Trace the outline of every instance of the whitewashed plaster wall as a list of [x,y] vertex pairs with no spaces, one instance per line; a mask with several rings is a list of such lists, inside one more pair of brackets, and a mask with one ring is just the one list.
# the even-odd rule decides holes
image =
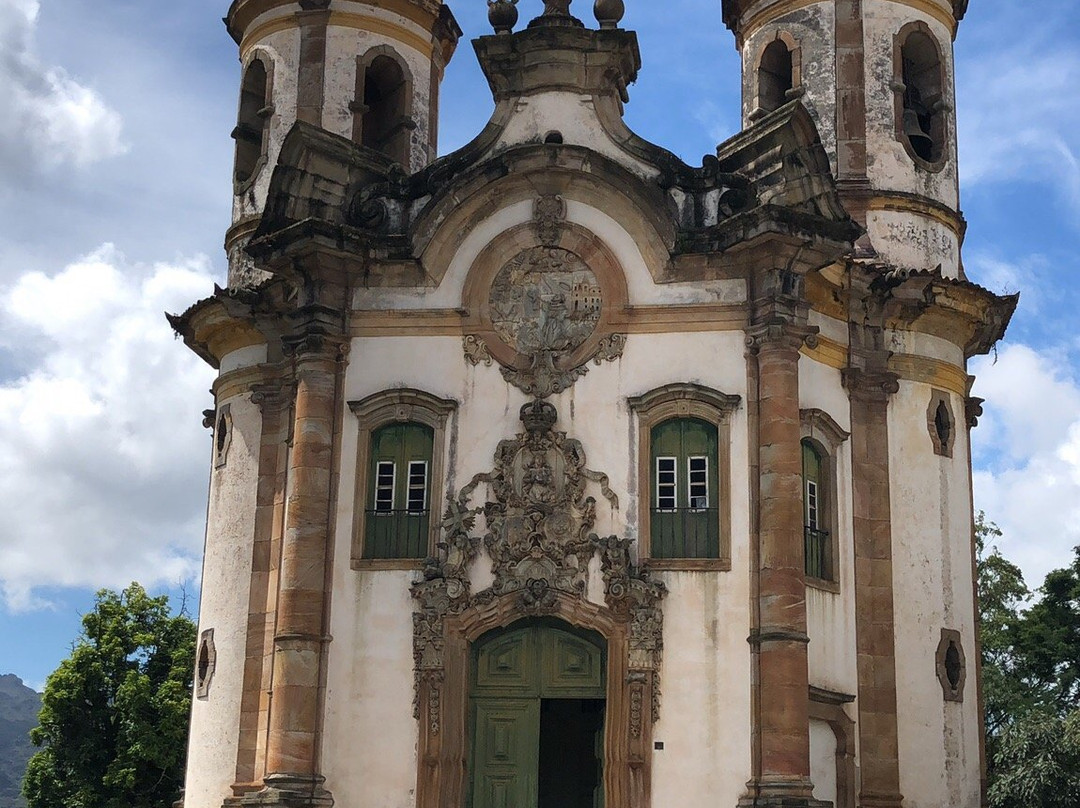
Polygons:
[[810,720],[810,729],[811,779],[814,785],[813,795],[816,799],[835,803],[837,795],[836,737],[832,728],[826,721]]
[[[654,759],[654,798],[660,804],[689,799],[687,773],[708,770],[715,776],[695,779],[693,803],[735,801],[749,774],[749,634],[747,456],[745,409],[741,407],[732,418],[732,516],[734,573],[660,573],[671,592],[666,601],[664,706],[655,736],[668,744]],[[352,749],[348,760],[324,757],[328,785],[340,801],[363,798],[379,805],[397,806],[415,785],[417,728],[412,715],[412,603],[407,590],[416,573],[352,571],[349,564],[354,502],[357,440],[355,416],[346,410],[337,524],[326,724],[324,749]],[[692,381],[745,397],[745,364],[742,332],[679,335],[631,335],[622,361],[592,368],[571,390],[550,399],[561,415],[557,428],[582,441],[590,467],[608,474],[621,506],[614,511],[599,497],[597,533],[636,536],[637,430],[625,400],[666,383]],[[447,430],[452,446],[445,447],[448,492],[456,491],[476,473],[491,470],[497,443],[521,431],[518,411],[528,398],[505,383],[496,368],[466,366],[459,337],[354,339],[346,383],[346,400],[357,400],[394,386],[412,386],[461,403]],[[474,569],[474,586],[487,586],[483,569]]]
[[[896,640],[898,721],[901,769],[901,790],[910,808],[936,808],[943,805],[970,808],[979,806],[979,732],[977,696],[975,686],[975,647],[971,557],[971,502],[968,476],[967,431],[963,425],[963,401],[953,393],[950,398],[956,433],[952,459],[935,455],[925,418],[932,391],[929,385],[904,381],[889,405],[889,427]],[[943,628],[959,631],[967,663],[967,678],[963,703],[945,702],[936,670],[936,655]]]
[[232,424],[226,464],[211,471],[207,527],[199,616],[199,632],[213,628],[216,653],[216,665],[207,698],[193,698],[185,800],[186,808],[219,808],[235,780],[238,744],[238,734],[246,652],[253,539],[262,415],[246,394],[218,402],[229,406]]

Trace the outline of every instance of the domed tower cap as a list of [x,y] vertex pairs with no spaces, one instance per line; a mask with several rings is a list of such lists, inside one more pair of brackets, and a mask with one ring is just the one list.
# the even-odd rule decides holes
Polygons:
[[[331,0],[233,0],[224,21],[231,36],[239,44],[248,28],[260,15],[279,9],[286,9],[291,6],[294,11],[313,11],[328,10]],[[442,0],[396,0],[395,5],[410,8],[412,14],[405,14],[430,27],[442,14],[443,4]],[[385,2],[377,0],[347,0],[348,4],[359,5],[386,6]]]

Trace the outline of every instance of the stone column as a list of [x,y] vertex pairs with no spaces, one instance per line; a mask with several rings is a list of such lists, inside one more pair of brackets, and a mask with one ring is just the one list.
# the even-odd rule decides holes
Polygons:
[[309,331],[286,340],[286,347],[294,357],[296,389],[292,447],[288,464],[289,486],[280,568],[274,652],[265,785],[256,804],[308,807],[333,805],[332,797],[323,789],[318,764],[322,667],[326,641],[327,573],[331,549],[334,424],[338,400],[339,342]]
[[888,424],[887,417],[889,396],[898,390],[896,375],[883,371],[867,371],[849,368],[842,375],[851,400],[851,422],[853,521],[855,548],[855,592],[861,787],[858,803],[865,808],[900,808],[902,801],[899,778],[896,681]]
[[810,328],[775,321],[749,330],[748,342],[757,364],[759,426],[757,451],[759,460],[757,605],[758,625],[749,638],[756,650],[757,722],[759,758],[749,791],[740,804],[747,806],[814,806],[810,776],[807,635],[798,364],[801,344],[814,333]]

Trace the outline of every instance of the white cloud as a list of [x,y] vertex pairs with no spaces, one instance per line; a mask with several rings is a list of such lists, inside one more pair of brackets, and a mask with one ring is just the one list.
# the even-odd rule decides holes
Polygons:
[[211,403],[207,390],[213,372],[175,340],[162,312],[181,310],[212,287],[212,275],[206,258],[133,268],[108,244],[52,276],[28,272],[0,294],[0,344],[33,353],[32,371],[0,387],[0,486],[5,498],[5,521],[0,533],[0,591],[12,610],[43,605],[34,590],[49,586],[120,587],[135,579],[148,586],[196,578],[203,531],[208,434],[201,426],[200,410]]
[[1077,84],[1080,80],[1080,51],[1072,41],[1058,39],[1050,29],[1032,28],[1028,39],[1016,40],[1013,29],[1002,26],[997,32],[1002,38],[993,47],[979,51],[979,58],[958,61],[958,114],[961,155],[961,179],[966,185],[1021,179],[1054,185],[1073,205],[1080,207],[1080,110],[1075,102]]
[[1070,564],[1073,548],[1080,544],[1080,388],[1061,355],[1051,350],[1040,352],[1023,345],[1006,345],[995,362],[991,357],[975,360],[972,370],[979,378],[973,393],[987,399],[985,414],[973,434],[975,457],[975,505],[1002,528],[1004,536],[997,543],[1005,556],[1021,566],[1030,585],[1039,586],[1048,571]]
[[83,167],[102,159],[124,153],[127,148],[122,138],[122,119],[93,89],[73,79],[62,67],[41,65],[33,53],[32,42],[40,6],[38,0],[0,0],[0,110],[0,155],[9,156],[6,162],[14,169],[26,167],[19,161],[29,154],[39,167],[52,167],[67,164]]

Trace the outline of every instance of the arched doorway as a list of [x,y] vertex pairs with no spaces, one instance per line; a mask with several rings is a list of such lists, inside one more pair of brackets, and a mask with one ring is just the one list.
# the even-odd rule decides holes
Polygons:
[[601,808],[604,804],[603,769],[606,696],[606,645],[600,634],[575,628],[554,618],[518,622],[482,635],[473,646],[471,676],[469,777],[472,808]]

